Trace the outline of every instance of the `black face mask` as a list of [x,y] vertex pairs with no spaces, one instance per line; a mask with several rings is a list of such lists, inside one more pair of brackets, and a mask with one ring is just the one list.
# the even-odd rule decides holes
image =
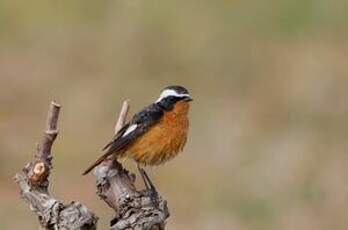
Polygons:
[[177,102],[183,99],[184,98],[182,98],[171,96],[164,98],[160,101],[156,103],[158,105],[165,110],[169,111],[173,109],[176,102]]

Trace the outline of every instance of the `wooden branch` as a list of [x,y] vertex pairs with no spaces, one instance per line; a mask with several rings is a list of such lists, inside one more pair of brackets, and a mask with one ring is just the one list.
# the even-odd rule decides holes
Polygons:
[[37,149],[37,153],[35,156],[35,160],[34,165],[30,168],[28,168],[29,181],[33,184],[47,190],[49,183],[48,178],[52,165],[51,161],[52,161],[51,149],[54,141],[58,135],[58,131],[57,126],[60,109],[60,105],[53,101],[52,101],[50,105],[47,120],[46,127],[43,138],[40,144],[39,143]]
[[[73,201],[67,205],[51,196],[48,191],[49,183],[48,179],[52,166],[52,156],[51,152],[52,146],[58,134],[57,123],[60,109],[60,105],[52,101],[48,113],[46,129],[42,140],[37,148],[37,152],[34,157],[34,161],[27,164],[24,168],[22,173],[17,173],[15,179],[20,189],[21,196],[29,205],[31,210],[35,212],[39,218],[40,225],[45,229],[51,230],[64,229],[71,229],[92,230],[96,229],[98,217],[79,202]],[[111,230],[127,230],[131,229],[158,230],[164,230],[169,213],[166,201],[158,195],[155,201],[151,200],[150,196],[147,191],[141,190],[137,190],[134,184],[135,180],[135,175],[130,173],[113,157],[109,157],[96,169],[97,185],[97,193],[109,206],[115,210],[116,216],[111,223]],[[115,129],[115,134],[123,127],[126,121],[129,108],[129,104],[127,100],[123,104]]]
[[82,204],[74,201],[68,204],[65,204],[51,196],[48,191],[49,182],[48,179],[52,165],[52,155],[51,153],[52,145],[58,134],[57,123],[60,109],[60,105],[55,102],[51,102],[48,114],[46,129],[42,140],[37,149],[37,152],[34,157],[34,162],[28,163],[23,170],[23,173],[17,173],[15,176],[15,180],[19,185],[21,196],[29,205],[31,210],[35,212],[39,218],[40,223],[43,228],[51,230],[62,229],[78,229],[91,230],[96,229],[96,226],[98,218]]
[[129,100],[125,100],[122,105],[122,107],[119,116],[115,125],[115,131],[114,129],[115,134],[119,132],[125,124],[126,123],[129,110],[130,109]]
[[[128,172],[117,160],[112,157],[108,157],[101,165],[97,167],[95,173],[97,181],[97,193],[111,208],[115,210],[116,216],[110,225],[112,230],[145,229],[145,230],[149,229],[164,230],[166,221],[169,216],[169,212],[167,206],[167,202],[157,195],[156,202],[152,201],[147,191],[138,191],[135,186],[135,175]],[[125,125],[129,108],[129,102],[126,100],[123,105],[115,127],[115,134]]]

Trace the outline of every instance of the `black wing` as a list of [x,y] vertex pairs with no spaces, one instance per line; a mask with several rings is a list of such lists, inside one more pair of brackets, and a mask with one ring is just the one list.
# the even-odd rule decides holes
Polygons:
[[104,146],[102,150],[104,151],[105,150],[112,144],[115,142],[113,141],[115,141],[124,134],[130,125],[130,123],[128,123],[124,125],[115,135],[109,143],[105,146]]
[[[110,151],[114,152],[119,150],[137,137],[141,135],[145,132],[162,117],[163,113],[163,109],[156,104],[152,104],[142,109],[140,112],[139,112],[134,115],[131,121],[124,126],[114,137],[103,149],[104,150],[108,149],[106,153]],[[133,128],[135,124],[136,128],[132,131],[129,130],[132,126]],[[126,135],[125,135],[127,131],[131,131]]]
[[89,167],[83,174],[84,175],[91,171],[93,168],[99,164],[110,155],[121,150],[129,144],[135,139],[140,136],[144,133],[153,125],[159,121],[163,114],[163,110],[159,105],[155,104],[151,104],[143,109],[139,112],[134,115],[131,121],[124,126],[114,137],[102,150],[107,150],[102,156],[98,158],[96,162]]

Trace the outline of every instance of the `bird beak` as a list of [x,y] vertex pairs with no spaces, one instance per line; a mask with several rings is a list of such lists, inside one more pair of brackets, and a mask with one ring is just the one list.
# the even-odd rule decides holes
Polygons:
[[189,101],[193,101],[193,98],[192,97],[188,95],[188,97],[187,95],[184,99],[184,101],[189,102]]

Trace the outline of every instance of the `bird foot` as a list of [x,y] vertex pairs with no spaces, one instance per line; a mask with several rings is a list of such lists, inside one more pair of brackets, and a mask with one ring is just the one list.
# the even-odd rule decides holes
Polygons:
[[150,197],[151,201],[156,208],[158,208],[159,204],[158,199],[159,199],[159,195],[155,188],[151,188],[146,191],[148,196]]

